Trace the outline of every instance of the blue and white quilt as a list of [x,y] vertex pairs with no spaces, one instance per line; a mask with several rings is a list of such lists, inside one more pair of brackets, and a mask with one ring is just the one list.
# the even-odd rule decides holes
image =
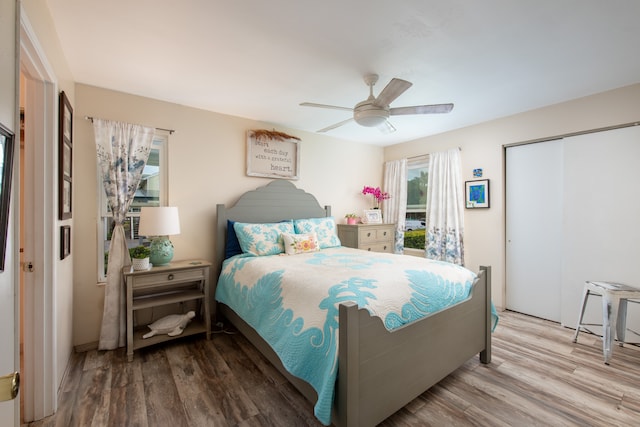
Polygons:
[[294,255],[251,256],[246,254],[233,256],[224,262],[216,290],[216,300],[230,307],[262,336],[279,356],[285,368],[292,374],[305,380],[316,390],[318,397],[314,410],[316,417],[325,425],[331,424],[331,410],[337,373],[338,339],[338,309],[340,302],[351,301],[383,320],[385,326],[390,332],[404,325],[467,299],[476,275],[470,270],[453,264],[414,257],[370,252],[342,247],[336,247],[309,253]]

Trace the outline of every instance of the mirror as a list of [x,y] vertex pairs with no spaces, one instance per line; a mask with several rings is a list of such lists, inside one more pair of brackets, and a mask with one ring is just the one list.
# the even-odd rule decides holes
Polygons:
[[14,134],[0,123],[0,271],[4,271],[6,251],[8,226],[10,206],[11,187],[13,163],[14,139]]

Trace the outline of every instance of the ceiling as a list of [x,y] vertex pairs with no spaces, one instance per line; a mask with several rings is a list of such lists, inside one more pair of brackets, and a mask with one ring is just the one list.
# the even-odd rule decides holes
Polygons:
[[381,76],[373,91],[376,96],[394,76],[414,83],[412,87],[390,104],[394,107],[453,102],[455,106],[450,114],[394,116],[389,119],[398,130],[388,135],[352,122],[324,134],[333,137],[384,146],[448,131],[501,117],[640,82],[640,57],[638,53],[640,2],[636,0],[481,0],[322,0],[181,0],[47,0],[65,57],[76,82],[273,124],[274,129],[283,127],[313,132],[351,117],[350,112],[299,106],[302,101],[351,107],[370,95],[362,75],[373,72]]

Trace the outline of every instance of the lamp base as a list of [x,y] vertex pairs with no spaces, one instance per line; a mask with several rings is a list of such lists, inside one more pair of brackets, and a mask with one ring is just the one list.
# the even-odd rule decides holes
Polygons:
[[159,236],[152,239],[150,246],[150,261],[153,266],[160,266],[167,265],[172,259],[174,255],[174,248],[172,243],[167,236]]

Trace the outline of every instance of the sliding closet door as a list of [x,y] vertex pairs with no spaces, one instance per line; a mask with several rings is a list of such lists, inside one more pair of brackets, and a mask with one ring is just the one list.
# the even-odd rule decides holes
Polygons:
[[561,140],[531,144],[506,148],[506,236],[507,240],[506,255],[506,308],[511,310],[555,321],[560,321],[563,236],[562,220],[563,216],[563,144]]
[[[640,288],[640,210],[639,175],[640,153],[640,126],[636,126],[582,135],[564,139],[564,230],[562,312],[562,325],[575,327],[577,319],[580,296],[585,280],[617,281]],[[591,298],[587,309],[588,323],[601,322],[602,308],[598,298]],[[628,326],[633,330],[640,331],[640,305],[629,304]],[[637,336],[629,333],[629,339],[636,342],[640,340]]]

